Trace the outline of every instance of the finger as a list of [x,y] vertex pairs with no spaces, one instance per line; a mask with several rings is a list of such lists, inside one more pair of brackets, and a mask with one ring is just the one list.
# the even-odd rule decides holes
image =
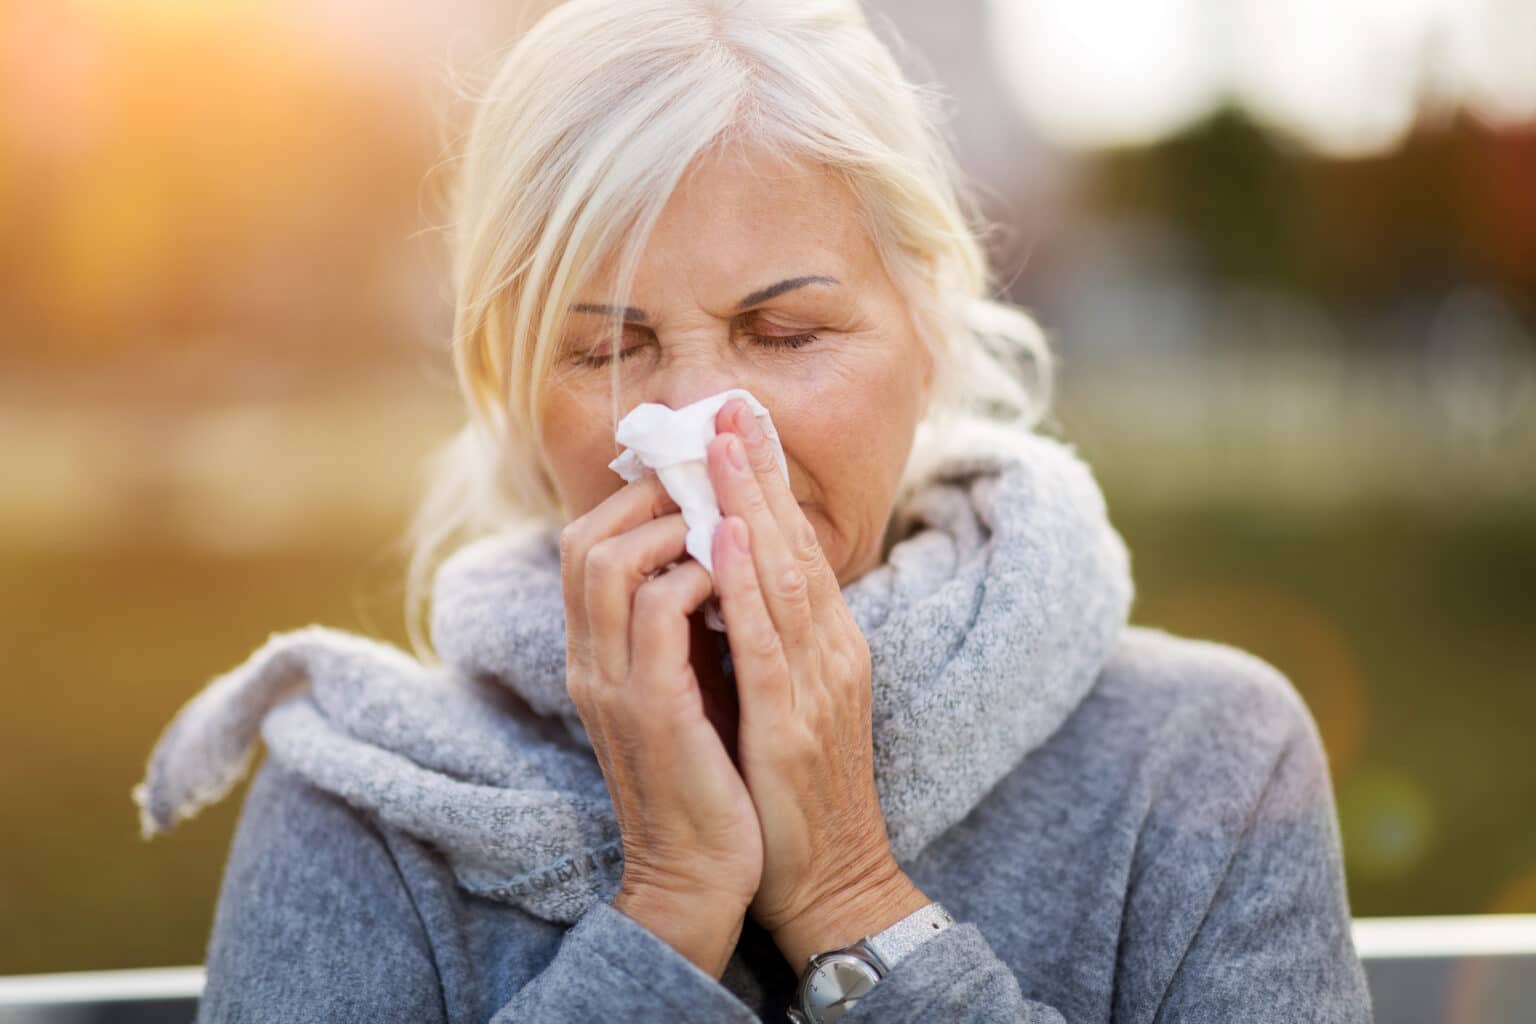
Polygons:
[[796,704],[787,656],[780,632],[774,625],[764,598],[749,545],[747,524],[735,515],[724,519],[715,533],[712,555],[737,685],[744,712],[752,705],[781,704],[793,708]]
[[609,683],[620,684],[628,677],[630,662],[630,625],[636,592],[651,574],[684,555],[687,526],[681,513],[671,513],[642,523],[624,532],[597,542],[587,553],[585,575],[586,617],[590,631],[590,649],[600,675]]
[[656,476],[648,474],[639,480],[626,483],[594,508],[563,526],[559,537],[563,596],[566,622],[568,663],[591,664],[591,634],[587,623],[585,589],[585,567],[588,551],[597,542],[664,514],[679,510]]
[[776,447],[763,431],[750,407],[738,397],[725,404],[717,415],[716,432],[735,432],[746,446],[748,462],[790,550],[809,583],[812,608],[831,595],[825,590],[828,586],[837,587],[836,576],[826,559],[815,530],[789,485],[787,470]]
[[748,527],[750,552],[756,569],[757,582],[772,621],[791,648],[790,657],[797,659],[811,636],[814,623],[809,590],[809,579],[791,550],[779,522],[750,466],[737,466],[728,454],[733,447],[745,456],[741,439],[732,432],[711,440],[711,470],[723,514],[741,517]]
[[674,683],[687,679],[691,666],[692,631],[688,617],[712,594],[714,585],[710,574],[697,560],[690,559],[640,585],[636,592],[630,626],[631,679],[643,685]]

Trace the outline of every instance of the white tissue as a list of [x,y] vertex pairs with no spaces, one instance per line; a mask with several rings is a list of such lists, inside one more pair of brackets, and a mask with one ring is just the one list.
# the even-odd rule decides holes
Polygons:
[[[786,485],[790,481],[783,448],[767,410],[749,391],[735,387],[675,410],[658,403],[640,403],[617,424],[616,440],[627,449],[608,465],[626,481],[635,482],[648,472],[654,472],[681,511],[688,528],[684,548],[713,576],[711,549],[714,534],[723,517],[708,473],[707,446],[716,433],[714,422],[719,409],[734,397],[741,397],[753,411],[766,438],[773,444]],[[721,632],[725,628],[713,601],[705,608],[707,625]]]

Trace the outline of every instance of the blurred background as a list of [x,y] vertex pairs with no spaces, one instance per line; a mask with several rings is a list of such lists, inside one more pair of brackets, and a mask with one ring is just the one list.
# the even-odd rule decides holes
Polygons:
[[[887,0],[866,4],[913,74],[946,90],[950,134],[997,230],[990,244],[1007,296],[1036,312],[1061,359],[1052,432],[1073,442],[1095,469],[1131,551],[1139,591],[1132,621],[1244,647],[1282,669],[1307,699],[1329,750],[1355,916],[1536,912],[1536,82],[1536,4],[1518,0]],[[550,4],[457,0],[0,0],[0,806],[0,974],[201,963],[223,864],[245,787],[164,839],[142,843],[130,792],[160,731],[186,699],[277,631],[319,621],[404,643],[398,539],[421,479],[421,460],[460,420],[445,348],[450,318],[438,199],[467,110],[458,92],[479,85],[515,32]]]

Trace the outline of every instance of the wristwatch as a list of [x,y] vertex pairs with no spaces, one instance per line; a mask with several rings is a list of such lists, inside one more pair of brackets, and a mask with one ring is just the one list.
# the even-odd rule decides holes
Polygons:
[[795,1024],[832,1024],[847,1012],[904,957],[954,923],[953,917],[938,903],[934,902],[918,910],[875,935],[863,938],[846,947],[812,955],[798,986],[793,1004],[787,1011],[789,1020]]

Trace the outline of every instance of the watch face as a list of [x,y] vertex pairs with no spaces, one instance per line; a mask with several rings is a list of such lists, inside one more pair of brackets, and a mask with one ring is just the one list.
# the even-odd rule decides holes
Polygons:
[[880,978],[873,966],[858,957],[846,954],[835,954],[819,963],[806,978],[802,1011],[816,1024],[831,1024],[851,1009],[858,998],[870,991]]

